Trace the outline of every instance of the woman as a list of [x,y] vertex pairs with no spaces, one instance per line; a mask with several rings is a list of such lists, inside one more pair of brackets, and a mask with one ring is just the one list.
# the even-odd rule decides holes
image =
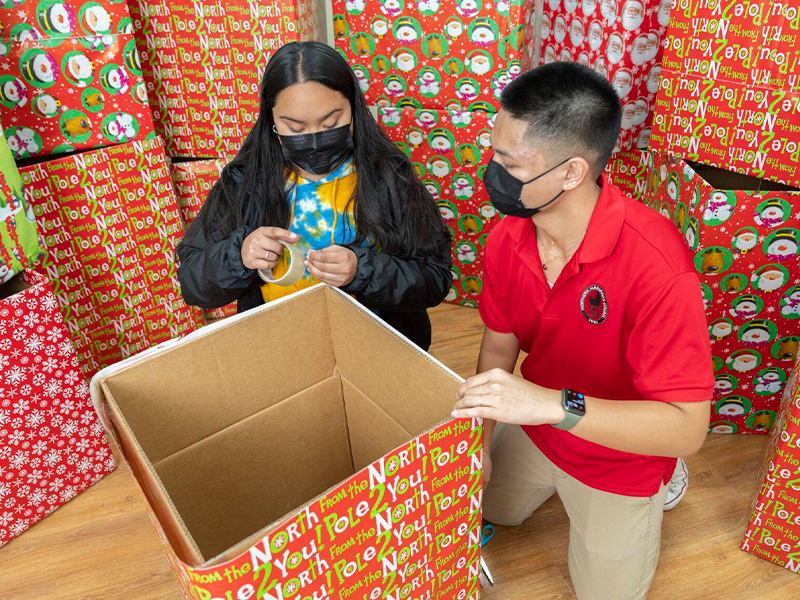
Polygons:
[[[284,45],[269,61],[261,86],[260,115],[236,158],[227,166],[178,248],[178,274],[185,302],[211,310],[237,300],[239,313],[321,281],[352,295],[425,350],[430,346],[431,329],[426,309],[442,302],[451,286],[450,236],[437,208],[406,156],[387,139],[369,112],[353,72],[335,50],[315,41]],[[272,270],[276,278],[286,269],[281,241],[309,246],[304,279],[289,289],[261,281],[257,270]]]

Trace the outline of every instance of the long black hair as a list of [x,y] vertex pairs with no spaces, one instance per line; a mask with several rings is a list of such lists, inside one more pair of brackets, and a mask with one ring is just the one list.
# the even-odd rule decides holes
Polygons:
[[[370,113],[355,76],[344,59],[333,48],[318,42],[298,42],[287,44],[277,51],[269,61],[260,87],[260,114],[239,152],[211,191],[199,216],[207,238],[211,240],[215,233],[226,237],[249,220],[248,215],[255,212],[259,224],[289,228],[291,215],[284,184],[292,166],[284,159],[278,137],[273,128],[274,123],[272,110],[280,93],[291,85],[313,81],[339,92],[349,100],[352,112],[354,152],[353,157],[357,181],[351,204],[356,226],[356,244],[368,242],[382,252],[404,258],[441,252],[443,242],[449,235],[435,203],[419,179],[409,160],[386,136]],[[252,206],[251,191],[256,187],[261,189],[259,206]],[[241,180],[235,181],[230,174],[234,168],[242,174]],[[388,194],[381,191],[384,186],[388,188]]]

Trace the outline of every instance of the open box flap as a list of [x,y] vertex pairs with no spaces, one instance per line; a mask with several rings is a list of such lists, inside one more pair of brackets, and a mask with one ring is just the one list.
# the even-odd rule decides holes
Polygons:
[[[280,300],[191,334],[185,338],[145,352],[114,366],[101,371],[92,381],[92,393],[94,402],[105,412],[104,390],[108,391],[109,387],[103,383],[112,376],[141,363],[173,351],[177,348],[221,329],[231,327],[242,320],[256,317],[264,311],[276,309],[284,302],[298,302],[305,296],[317,295],[328,302],[341,302],[340,309],[361,311],[360,315],[368,317],[369,322],[381,328],[386,332],[393,331],[388,325],[346,295],[339,291],[325,286],[320,286]],[[171,529],[170,542],[174,544],[174,534],[178,534],[186,539],[194,541],[171,500],[153,465],[146,458],[142,463],[144,468],[137,471],[137,478],[144,478],[144,487],[156,485],[157,493],[148,498],[168,507],[171,514],[158,513],[157,518],[164,524],[168,534]],[[306,507],[327,493],[323,492],[290,513],[278,519],[247,538],[244,542],[239,543],[209,560],[203,561],[195,543],[190,544],[192,552],[181,552],[188,565],[209,566],[226,561],[245,552],[254,541],[258,541],[266,532],[298,514]],[[409,346],[420,359],[432,363],[443,376],[439,381],[438,387],[445,389],[448,405],[456,385],[463,380],[436,360],[426,354],[407,339],[395,333],[389,336],[393,343],[398,343]],[[424,430],[430,429],[432,421],[445,422],[438,418],[428,421]],[[374,403],[374,408],[381,414],[386,412],[383,407]],[[396,448],[404,445],[398,440],[393,439],[391,445]],[[331,486],[328,491],[341,484],[342,477],[338,477],[338,482]],[[406,429],[397,427],[398,434]],[[351,471],[360,467],[351,465]],[[386,414],[393,420],[396,416]],[[105,414],[107,427],[109,422]],[[344,482],[355,476],[351,475]],[[388,439],[382,442],[388,444]],[[140,446],[137,453],[142,451]],[[366,458],[358,459],[363,462]],[[126,456],[129,461],[132,457]]]

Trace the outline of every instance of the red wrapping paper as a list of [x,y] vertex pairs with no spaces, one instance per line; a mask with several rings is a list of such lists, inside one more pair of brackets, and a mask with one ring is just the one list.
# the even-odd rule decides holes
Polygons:
[[77,357],[58,309],[58,303],[45,278],[29,270],[20,275],[30,287],[21,292],[0,300],[0,543],[1,547],[115,469],[116,464],[90,399],[87,385],[82,375]]
[[478,0],[429,0],[416,2],[409,0],[385,0],[371,4],[358,0],[333,0],[334,32],[337,47],[352,66],[369,103],[384,106],[410,106],[418,108],[468,110],[494,110],[499,108],[499,97],[503,88],[524,69],[525,47],[525,24],[533,12],[533,0],[504,0],[495,3]]
[[634,197],[671,219],[683,234],[694,256],[694,262],[702,285],[713,355],[716,380],[714,404],[712,408],[711,431],[721,433],[765,433],[772,427],[788,375],[797,357],[800,340],[800,269],[798,265],[798,242],[800,238],[800,192],[757,192],[714,188],[680,158],[660,152],[637,152],[615,156],[609,168],[611,179]]
[[785,390],[779,415],[772,433],[760,470],[760,487],[755,496],[750,517],[741,546],[744,550],[796,573],[800,573],[800,506],[800,378],[800,367],[796,367]]
[[213,2],[201,3],[187,1],[173,2],[166,0],[133,0],[130,5],[137,40],[142,51],[142,63],[156,130],[166,143],[166,152],[171,157],[213,158],[236,154],[258,115],[260,83],[269,57],[286,42],[317,38],[316,18],[310,0]]
[[[227,158],[205,161],[179,162],[171,162],[171,172],[180,209],[182,220],[186,229],[192,223],[199,213],[210,191],[219,178],[223,169],[227,163]],[[207,320],[215,320],[234,315],[237,311],[236,302],[218,309],[203,311]]]
[[9,2],[0,7],[0,28],[3,34],[0,50],[0,112],[5,136],[16,159],[50,155],[144,139],[153,133],[146,88],[143,82],[139,55],[132,33],[132,23],[125,2],[58,0]]
[[50,277],[68,329],[76,345],[83,369],[87,376],[101,368],[155,344],[189,332],[201,325],[200,311],[183,303],[176,274],[173,250],[184,233],[161,141],[157,139],[111,147],[21,169],[26,194],[39,221],[42,246],[48,252],[39,270]]
[[653,148],[683,155],[688,159],[795,186],[800,186],[800,119],[799,44],[800,10],[796,4],[771,0],[759,0],[716,7],[708,2],[694,0],[683,3],[674,11],[666,40],[661,85],[657,101],[652,134]]
[[453,284],[446,300],[476,308],[482,287],[482,258],[487,236],[500,219],[482,185],[482,174],[491,156],[490,135],[495,115],[481,112],[402,109],[390,108],[379,108],[379,122],[388,135],[412,160],[422,181],[436,201],[453,238]]

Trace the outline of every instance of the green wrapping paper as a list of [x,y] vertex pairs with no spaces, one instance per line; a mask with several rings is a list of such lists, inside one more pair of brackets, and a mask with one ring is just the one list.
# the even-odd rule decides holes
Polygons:
[[0,135],[0,284],[4,283],[26,267],[34,264],[42,254],[38,241],[38,234],[33,212],[24,197],[22,182],[11,152],[4,137]]

